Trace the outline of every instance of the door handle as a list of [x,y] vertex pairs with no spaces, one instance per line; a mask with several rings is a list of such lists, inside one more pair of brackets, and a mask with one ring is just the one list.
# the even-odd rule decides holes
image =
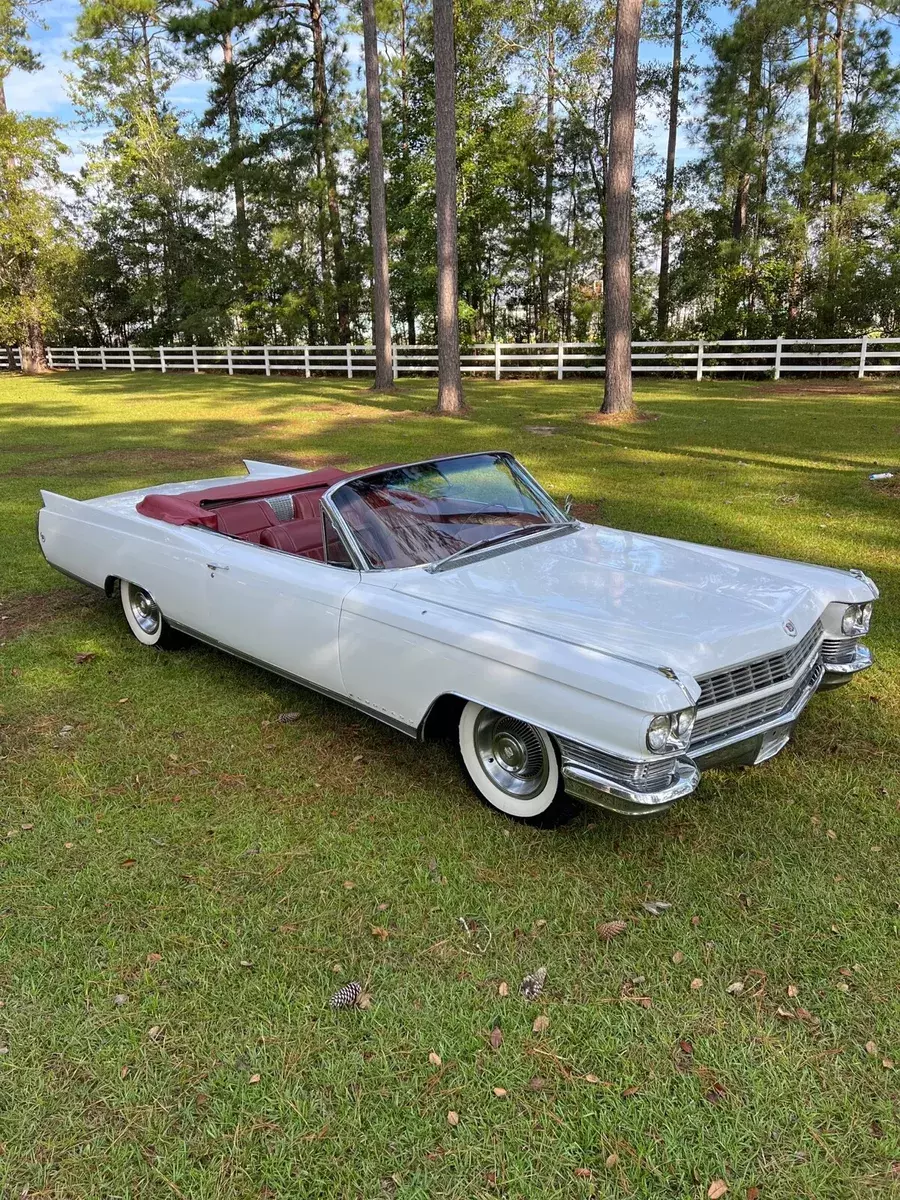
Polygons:
[[207,567],[213,572],[218,571],[228,571],[229,567],[227,565],[211,563],[206,563]]

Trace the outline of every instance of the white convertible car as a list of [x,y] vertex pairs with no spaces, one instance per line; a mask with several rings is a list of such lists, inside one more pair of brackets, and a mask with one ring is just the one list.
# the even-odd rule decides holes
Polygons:
[[149,647],[167,648],[187,634],[362,710],[421,740],[452,731],[474,788],[494,807],[517,818],[547,820],[565,793],[631,817],[659,812],[696,788],[704,767],[763,762],[783,748],[798,717],[815,691],[843,683],[873,661],[862,643],[878,588],[861,572],[832,569],[616,530],[570,519],[509,453],[482,452],[347,473],[334,469],[306,471],[247,460],[248,476],[187,482],[80,501],[44,491],[38,526],[41,549],[54,568],[119,598],[133,636]]

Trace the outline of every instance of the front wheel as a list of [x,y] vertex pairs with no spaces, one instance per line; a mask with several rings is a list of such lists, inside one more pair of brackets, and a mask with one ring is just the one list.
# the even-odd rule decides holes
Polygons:
[[486,802],[503,813],[521,820],[544,824],[555,823],[569,815],[570,809],[563,790],[557,754],[549,734],[536,726],[473,702],[468,702],[463,709],[459,724],[459,746],[462,759],[471,783]]
[[144,645],[164,650],[177,649],[184,643],[183,636],[170,626],[150,593],[137,585],[123,580],[119,586],[121,602],[126,621],[135,638]]

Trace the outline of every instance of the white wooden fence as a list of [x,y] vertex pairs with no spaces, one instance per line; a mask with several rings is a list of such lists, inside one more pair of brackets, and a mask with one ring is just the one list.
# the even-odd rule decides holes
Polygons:
[[[900,370],[900,338],[864,337],[835,339],[765,339],[705,341],[633,342],[633,372],[659,374],[683,373],[701,379],[723,373],[770,374],[776,379],[787,373],[814,374],[825,372],[863,376]],[[374,347],[363,345],[317,346],[139,346],[122,347],[48,347],[49,362],[56,368],[172,372],[223,372],[302,373],[306,378],[334,371],[348,378],[375,372]],[[534,374],[561,378],[604,372],[604,354],[595,343],[486,343],[463,348],[462,371],[496,378]],[[437,347],[394,345],[393,378],[437,372]],[[0,349],[0,367],[7,366],[7,352]],[[16,367],[21,363],[18,349],[13,352]]]

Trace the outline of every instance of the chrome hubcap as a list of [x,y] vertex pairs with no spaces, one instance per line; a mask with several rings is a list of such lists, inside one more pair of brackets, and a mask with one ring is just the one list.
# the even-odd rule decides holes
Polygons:
[[135,619],[142,631],[149,635],[156,633],[160,625],[161,615],[158,607],[150,595],[143,590],[132,586],[130,590],[130,608]]
[[535,729],[525,722],[484,708],[479,715],[474,732],[475,749],[480,765],[490,780],[509,796],[520,799],[528,799],[540,793],[546,785],[549,777],[549,760],[544,744]]

